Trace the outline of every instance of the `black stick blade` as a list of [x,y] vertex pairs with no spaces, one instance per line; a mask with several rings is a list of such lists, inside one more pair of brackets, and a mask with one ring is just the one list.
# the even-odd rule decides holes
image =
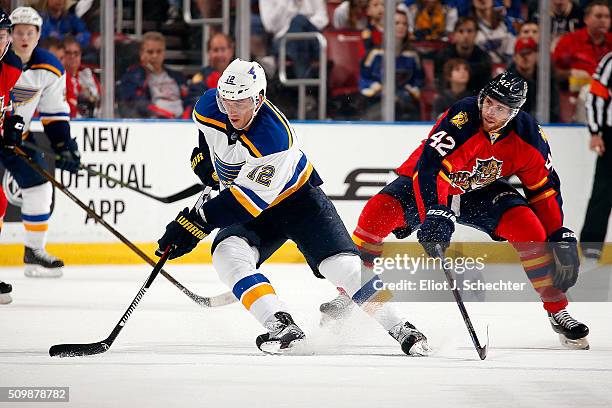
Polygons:
[[81,344],[63,344],[53,345],[49,350],[50,356],[55,357],[79,357],[92,355],[104,353],[109,349],[110,345],[104,342],[95,342],[97,343]]

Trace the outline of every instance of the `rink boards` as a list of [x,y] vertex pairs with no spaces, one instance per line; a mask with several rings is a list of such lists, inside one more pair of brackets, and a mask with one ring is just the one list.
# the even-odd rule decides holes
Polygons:
[[[395,177],[393,169],[401,164],[428,134],[432,124],[328,123],[305,122],[294,124],[301,146],[324,180],[323,190],[332,198],[349,231],[353,230],[360,212],[367,199]],[[72,132],[82,152],[82,162],[157,196],[166,197],[199,182],[189,166],[190,153],[197,142],[197,129],[189,121],[148,121],[122,120],[118,121],[72,121]],[[55,169],[55,176],[75,194],[130,240],[139,244],[151,254],[156,241],[179,210],[196,202],[196,196],[171,204],[165,204],[83,173],[76,177]],[[49,227],[49,246],[70,263],[127,263],[140,262],[125,246],[60,192],[55,190],[53,215]],[[554,165],[561,178],[566,225],[576,231],[580,230],[591,189],[596,156],[588,149],[588,130],[582,126],[544,126],[544,132],[552,148]],[[3,176],[2,180],[12,202],[3,228],[0,249],[0,265],[19,264],[22,256],[22,228],[18,210],[18,192],[9,177]],[[489,238],[481,232],[459,226],[453,238],[459,242],[488,242]],[[279,250],[275,260],[283,262],[298,262],[302,261],[293,244]],[[200,250],[184,259],[188,262],[205,262],[209,260],[209,237]],[[415,250],[414,237],[393,249],[401,251],[404,246]],[[32,129],[41,131],[40,123],[35,123]],[[608,249],[605,260],[612,258]],[[608,241],[612,235],[609,230]]]

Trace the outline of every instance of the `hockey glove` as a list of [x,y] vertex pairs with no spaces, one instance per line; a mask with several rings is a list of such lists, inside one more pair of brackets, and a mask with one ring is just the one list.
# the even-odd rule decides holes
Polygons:
[[435,205],[428,210],[424,221],[417,232],[417,238],[427,254],[431,257],[437,257],[438,255],[436,248],[437,244],[441,246],[443,252],[449,247],[451,238],[455,228],[454,223],[456,217],[452,210],[445,206],[439,205]]
[[11,149],[22,146],[23,142],[22,137],[24,126],[24,122],[22,117],[18,115],[14,115],[5,117],[4,121],[3,130],[3,136],[0,140],[2,141],[2,147],[4,148]]
[[552,245],[552,250],[555,261],[555,270],[553,276],[553,286],[565,292],[576,283],[578,276],[580,263],[577,245],[577,240],[574,232],[565,227],[561,227],[550,236],[548,240]]
[[213,229],[193,210],[190,212],[188,208],[184,208],[173,221],[167,225],[165,233],[158,241],[159,246],[155,253],[157,256],[161,256],[168,245],[173,247],[168,259],[173,259],[184,255],[192,251],[202,239],[211,233]]
[[212,164],[211,160],[207,158],[208,153],[198,147],[194,147],[190,160],[192,169],[205,186],[209,186],[216,190],[219,190],[219,180]]
[[65,142],[61,142],[54,147],[56,152],[60,157],[56,161],[56,166],[61,169],[67,171],[71,173],[77,173],[80,167],[81,162],[80,159],[80,154],[78,150],[78,146],[74,138]]

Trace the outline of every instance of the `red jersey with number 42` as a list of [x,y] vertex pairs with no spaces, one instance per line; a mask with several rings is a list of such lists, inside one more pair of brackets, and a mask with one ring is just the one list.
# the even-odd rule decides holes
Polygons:
[[398,174],[412,177],[416,200],[421,220],[425,217],[426,210],[433,205],[448,205],[449,195],[458,195],[484,187],[503,177],[515,175],[522,181],[527,199],[549,235],[563,225],[562,201],[559,178],[552,166],[550,149],[546,137],[537,122],[527,113],[520,111],[500,133],[489,135],[482,129],[477,97],[468,97],[457,102],[443,114],[434,126],[428,137],[397,170]]
[[19,57],[14,54],[12,50],[9,49],[8,51],[0,62],[0,106],[1,110],[0,115],[0,124],[3,124],[4,114],[9,110],[11,98],[10,93],[22,73],[22,63]]

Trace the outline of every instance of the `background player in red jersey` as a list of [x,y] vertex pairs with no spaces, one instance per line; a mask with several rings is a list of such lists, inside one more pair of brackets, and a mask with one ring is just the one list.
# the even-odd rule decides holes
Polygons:
[[[0,123],[2,126],[2,136],[0,139],[0,149],[10,150],[10,148],[21,141],[21,135],[23,128],[23,120],[20,116],[5,117],[5,112],[10,110],[10,92],[19,78],[22,68],[21,62],[10,49],[11,39],[11,23],[7,13],[0,9]],[[11,285],[0,281],[0,304],[6,304],[11,302],[10,292],[12,291]],[[7,200],[1,185],[0,188],[0,231],[7,206]]]
[[[548,313],[553,329],[559,333],[563,344],[572,348],[588,348],[588,327],[570,316],[566,310],[568,303],[565,292],[576,283],[580,262],[574,233],[563,225],[562,203],[559,178],[552,166],[549,146],[542,130],[530,115],[520,110],[527,96],[527,84],[520,76],[506,71],[489,82],[476,97],[468,97],[454,104],[435,124],[428,137],[397,170],[399,177],[368,201],[360,216],[353,238],[360,250],[363,263],[369,267],[382,253],[383,240],[392,232],[399,238],[405,238],[418,228],[417,237],[429,256],[438,257],[437,245],[445,251],[448,247],[457,222],[477,228],[489,234],[493,240],[510,241],[517,251],[525,271]],[[351,304],[341,292],[339,297],[320,306],[324,315],[339,318],[351,308]],[[525,198],[503,178],[517,175],[524,187]]]

